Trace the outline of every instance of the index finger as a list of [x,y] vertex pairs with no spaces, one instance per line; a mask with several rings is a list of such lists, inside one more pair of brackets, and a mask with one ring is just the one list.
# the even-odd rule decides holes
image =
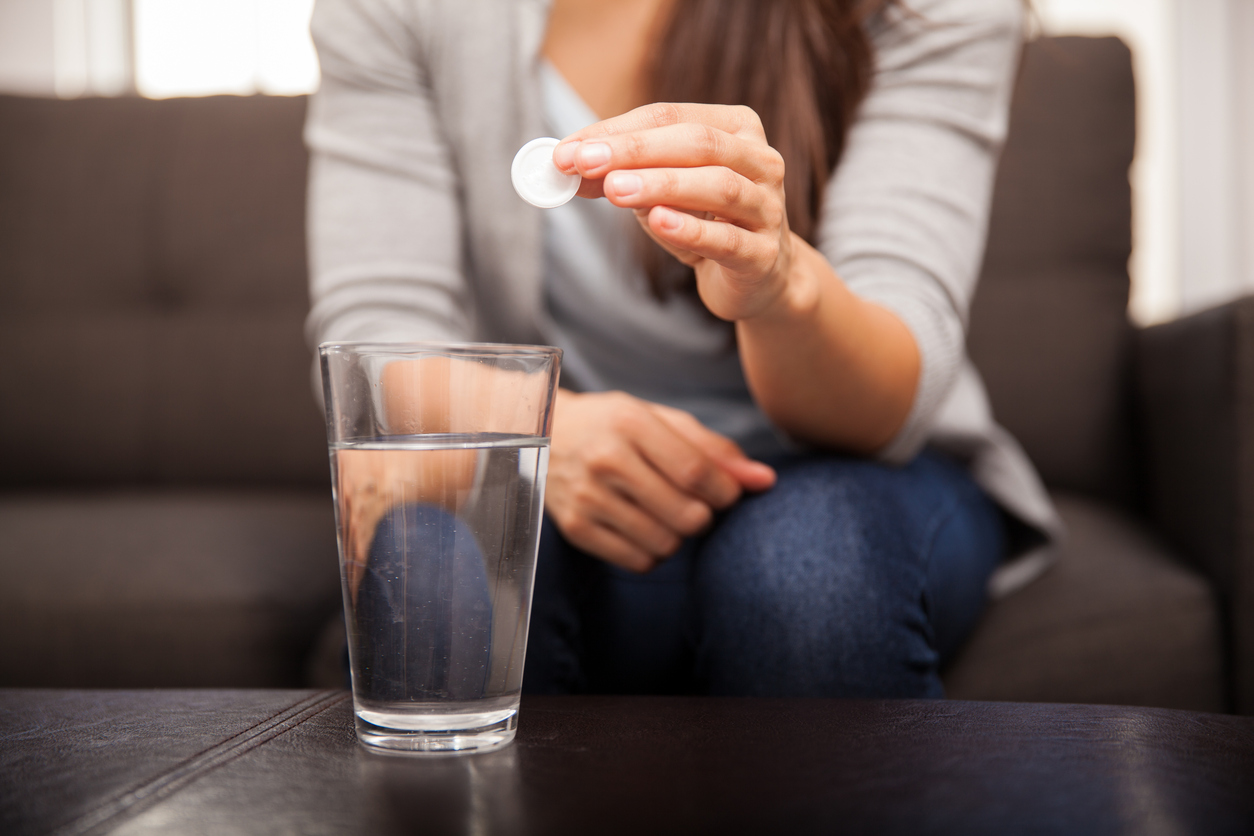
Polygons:
[[723,469],[716,460],[656,414],[647,413],[648,419],[639,423],[635,436],[637,450],[650,466],[683,492],[699,499],[716,509],[725,508],[737,500],[742,492],[739,482]]
[[661,419],[691,443],[711,456],[735,479],[746,489],[757,492],[770,488],[776,482],[776,474],[773,468],[766,464],[749,458],[733,440],[704,426],[692,414],[662,404],[652,403],[651,408]]
[[697,448],[702,450],[715,459],[747,458],[738,444],[730,438],[707,428],[690,413],[659,403],[650,403],[651,410],[668,425]]
[[592,124],[564,138],[558,147],[566,143],[668,126],[688,122],[695,122],[719,129],[734,135],[765,140],[765,133],[760,119],[750,107],[738,105],[714,105],[695,103],[655,103],[636,108],[624,114]]

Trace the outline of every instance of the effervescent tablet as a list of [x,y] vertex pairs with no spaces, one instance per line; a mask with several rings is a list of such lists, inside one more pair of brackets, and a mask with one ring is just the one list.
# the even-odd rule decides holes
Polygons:
[[557,168],[553,161],[553,150],[561,140],[555,138],[543,137],[529,141],[517,153],[511,166],[511,175],[514,188],[521,198],[538,208],[555,208],[566,203],[574,197],[581,183],[581,177],[577,174],[565,174]]

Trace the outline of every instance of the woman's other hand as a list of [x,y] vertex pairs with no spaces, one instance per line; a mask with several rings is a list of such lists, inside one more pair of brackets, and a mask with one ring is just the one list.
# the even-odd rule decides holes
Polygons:
[[634,210],[641,225],[655,241],[682,262],[695,268],[700,297],[713,314],[728,321],[747,320],[769,309],[787,291],[796,241],[789,228],[784,198],[784,160],[768,143],[758,115],[748,107],[695,104],[651,104],[593,125],[566,138],[555,150],[554,161],[563,171],[579,173],[584,179],[579,194],[584,197],[606,197],[612,204]]
[[733,504],[744,491],[762,491],[774,485],[775,473],[769,466],[748,459],[734,442],[704,426],[688,413],[615,392],[578,394],[563,390],[558,395],[545,501],[546,509],[567,539],[576,547],[609,563],[643,573],[676,551],[684,538],[701,532],[712,522],[715,512]]

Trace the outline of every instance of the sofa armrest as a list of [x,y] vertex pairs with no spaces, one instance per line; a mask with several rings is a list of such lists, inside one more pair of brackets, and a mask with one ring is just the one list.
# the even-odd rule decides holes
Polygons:
[[1140,331],[1137,338],[1137,397],[1146,455],[1146,497],[1152,518],[1162,534],[1216,583],[1227,612],[1233,693],[1236,710],[1254,714],[1254,295],[1179,320]]

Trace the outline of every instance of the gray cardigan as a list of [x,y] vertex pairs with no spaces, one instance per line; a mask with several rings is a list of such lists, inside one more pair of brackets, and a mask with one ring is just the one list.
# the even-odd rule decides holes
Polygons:
[[[538,342],[542,278],[542,212],[520,201],[512,190],[509,165],[518,146],[545,132],[537,73],[548,5],[544,0],[318,0],[312,28],[324,79],[312,101],[305,135],[312,153],[309,222],[312,308],[306,329],[311,342],[355,339]],[[1014,439],[994,422],[981,381],[965,355],[965,324],[981,261],[997,157],[1005,136],[1012,83],[1023,25],[1021,0],[910,0],[910,13],[893,13],[872,23],[876,74],[826,194],[817,244],[853,292],[894,311],[912,331],[922,355],[921,379],[909,419],[880,457],[891,463],[908,461],[927,442],[964,460],[973,476],[1004,508],[1057,542],[1062,527],[1028,459]],[[1005,566],[992,582],[995,593],[1023,584],[1047,564],[1049,550],[1039,550]]]

